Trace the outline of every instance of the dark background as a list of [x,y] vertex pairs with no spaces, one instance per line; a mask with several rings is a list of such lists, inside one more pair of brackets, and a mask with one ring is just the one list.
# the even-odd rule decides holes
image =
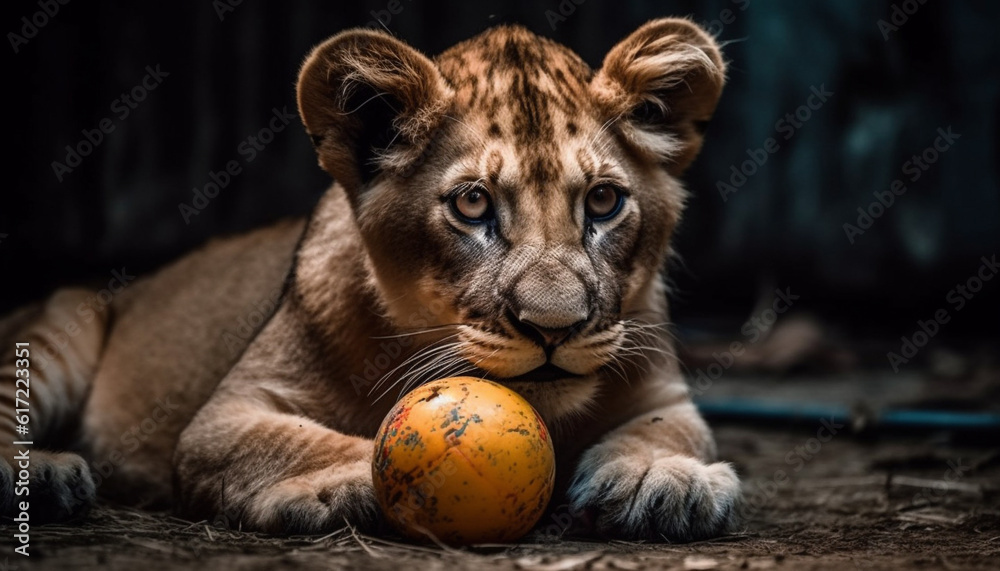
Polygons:
[[[385,24],[398,37],[432,55],[499,22],[516,22],[569,45],[595,68],[611,46],[649,18],[684,14],[714,29],[730,62],[730,79],[701,156],[686,177],[693,199],[675,243],[681,259],[673,268],[674,315],[682,329],[732,334],[774,287],[789,288],[801,297],[795,308],[816,315],[849,337],[897,340],[942,307],[954,315],[936,340],[960,344],[1000,334],[1000,280],[991,281],[958,313],[946,298],[950,290],[976,273],[982,257],[1000,253],[1000,203],[998,159],[1000,84],[1000,2],[890,1],[585,1],[559,21],[560,2],[456,2],[445,4],[400,0],[402,10]],[[269,2],[245,1],[220,15],[210,0],[149,4],[73,1],[66,5],[17,50],[5,44],[5,175],[0,204],[0,313],[45,294],[61,283],[109,280],[112,268],[142,275],[215,235],[243,231],[282,217],[305,215],[329,184],[299,123],[283,131],[249,164],[237,150],[240,143],[267,125],[273,108],[295,110],[294,87],[299,64],[312,46],[343,28],[369,24],[390,0]],[[941,127],[961,136],[864,234],[849,243],[843,227],[903,173],[904,163],[931,145]],[[187,225],[177,208],[231,160],[239,160],[244,171]],[[111,117],[116,129],[60,183],[50,166],[105,117]],[[716,186],[771,136],[781,147],[725,202]],[[170,75],[124,120],[118,120],[111,103],[142,80],[145,66],[158,66]],[[834,93],[787,141],[775,122],[805,103],[813,85]],[[36,1],[5,5],[4,32],[22,33],[23,21],[42,9]],[[914,12],[886,39],[877,23],[904,9]]]

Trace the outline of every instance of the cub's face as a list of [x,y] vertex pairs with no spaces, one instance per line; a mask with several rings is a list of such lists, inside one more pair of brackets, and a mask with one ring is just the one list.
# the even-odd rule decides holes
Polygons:
[[435,330],[441,366],[424,369],[436,376],[470,371],[509,381],[582,381],[611,366],[622,371],[651,344],[649,324],[666,321],[659,271],[685,196],[675,177],[691,162],[701,144],[701,131],[715,107],[723,81],[723,64],[713,40],[686,20],[658,20],[645,25],[609,52],[601,70],[593,71],[570,50],[516,27],[495,28],[451,49],[432,61],[393,38],[370,32],[345,32],[317,48],[304,65],[299,90],[301,112],[324,166],[346,189],[389,316],[402,331]]

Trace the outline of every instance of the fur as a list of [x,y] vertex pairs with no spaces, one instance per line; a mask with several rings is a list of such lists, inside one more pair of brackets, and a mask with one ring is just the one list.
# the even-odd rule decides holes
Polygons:
[[[33,378],[41,399],[35,411],[54,425],[74,416],[81,425],[76,443],[95,471],[93,480],[77,454],[53,454],[45,492],[66,500],[53,506],[53,520],[73,517],[99,493],[132,503],[173,504],[186,517],[276,533],[322,533],[350,523],[372,530],[381,523],[370,474],[373,435],[396,397],[424,381],[457,374],[480,375],[508,385],[531,401],[552,431],[558,456],[559,492],[596,534],[629,539],[690,540],[720,534],[732,525],[740,486],[731,466],[715,462],[712,435],[691,404],[665,328],[669,324],[662,268],[686,194],[677,178],[695,157],[724,82],[725,66],[714,40],[686,19],[665,19],[649,22],[614,47],[596,72],[568,49],[519,27],[497,27],[430,59],[397,39],[369,30],[346,30],[315,48],[302,66],[298,87],[300,113],[322,167],[336,180],[305,223],[295,221],[215,243],[138,282],[115,300],[108,318],[94,321],[61,357],[62,364]],[[44,329],[56,328],[75,297],[63,292],[0,323],[3,334],[45,345]],[[220,342],[230,327],[275,291],[282,291],[279,302],[267,304],[269,317],[234,351]],[[488,220],[466,220],[451,203],[471,189],[491,201]],[[597,186],[624,198],[607,219],[587,214],[588,195]],[[144,437],[136,448],[121,452],[127,434]],[[35,439],[60,447],[55,431],[43,431]],[[14,498],[2,497],[5,512]]]

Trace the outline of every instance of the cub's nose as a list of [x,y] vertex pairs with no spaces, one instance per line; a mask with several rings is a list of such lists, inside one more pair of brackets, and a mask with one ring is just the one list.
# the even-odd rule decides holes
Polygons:
[[581,327],[588,319],[590,313],[586,288],[576,276],[567,271],[559,272],[543,266],[524,275],[514,289],[510,315],[512,325],[520,332],[543,347],[553,347],[563,342]]
[[520,318],[515,325],[518,330],[544,348],[553,348],[559,345],[582,327],[586,320],[586,315],[582,319],[578,319],[565,327],[545,327],[526,319]]

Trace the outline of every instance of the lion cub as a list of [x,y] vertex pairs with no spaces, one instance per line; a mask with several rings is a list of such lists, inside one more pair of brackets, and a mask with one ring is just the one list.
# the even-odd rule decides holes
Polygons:
[[[277,533],[323,533],[349,522],[371,530],[380,520],[371,481],[372,436],[394,400],[407,389],[435,378],[466,373],[494,379],[518,391],[535,406],[553,432],[560,480],[555,504],[568,503],[578,523],[605,537],[689,541],[722,533],[732,525],[740,484],[730,465],[715,462],[712,436],[690,400],[664,328],[668,321],[662,266],[686,196],[677,178],[694,159],[724,83],[724,63],[713,39],[686,19],[660,19],[643,25],[611,50],[596,71],[568,49],[519,27],[497,27],[430,58],[392,37],[374,31],[346,30],[315,48],[302,67],[297,90],[300,114],[323,167],[335,180],[307,221],[293,221],[211,244],[131,286],[116,297],[109,311],[81,319],[87,291],[65,290],[0,322],[3,347],[27,341],[32,353],[33,438],[35,445],[83,453],[31,450],[33,521],[71,518],[101,495],[150,506],[174,504],[184,516]],[[15,511],[13,448],[0,463],[3,512]],[[231,333],[253,310],[270,314],[245,336]],[[9,388],[22,367],[5,358],[0,374]],[[56,344],[53,333],[75,318],[75,333]],[[0,442],[17,441],[6,411]],[[14,409],[11,389],[0,395],[3,406]]]

